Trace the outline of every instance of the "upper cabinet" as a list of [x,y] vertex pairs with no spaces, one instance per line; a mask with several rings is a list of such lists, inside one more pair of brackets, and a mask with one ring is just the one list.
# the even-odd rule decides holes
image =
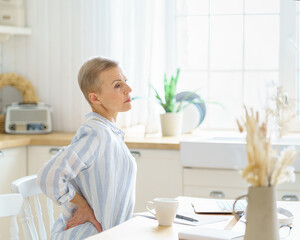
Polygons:
[[30,28],[22,27],[6,26],[2,25],[2,27],[0,24],[0,43],[2,43],[8,40],[11,36],[18,35],[31,35],[32,31]]
[[0,43],[2,43],[9,39],[11,36],[16,35],[30,35],[31,33],[31,29],[25,27],[26,25],[26,16],[25,5],[24,0],[0,0]]

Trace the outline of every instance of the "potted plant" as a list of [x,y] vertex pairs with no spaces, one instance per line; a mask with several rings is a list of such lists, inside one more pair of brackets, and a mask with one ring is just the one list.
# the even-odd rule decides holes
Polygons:
[[[152,85],[152,87],[155,92],[155,96],[159,103],[166,112],[160,115],[162,133],[163,136],[178,136],[181,134],[183,114],[181,110],[188,106],[190,104],[195,102],[196,100],[188,98],[192,95],[198,90],[191,92],[185,95],[179,103],[180,104],[176,104],[176,92],[177,84],[180,72],[180,70],[178,67],[177,72],[175,77],[171,76],[170,80],[168,80],[166,74],[164,76],[164,99],[160,96],[156,89]],[[185,102],[185,104],[182,103]]]

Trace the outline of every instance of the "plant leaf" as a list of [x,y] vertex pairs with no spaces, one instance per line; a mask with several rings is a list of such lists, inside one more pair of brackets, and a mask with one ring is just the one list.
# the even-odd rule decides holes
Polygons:
[[153,86],[151,86],[153,90],[154,90],[156,95],[155,96],[157,100],[158,98],[159,103],[163,106],[164,103],[163,102],[160,96],[156,90]]
[[[178,112],[182,109],[182,105],[184,101],[198,91],[200,89],[198,89],[194,91],[186,94],[182,99],[180,102],[179,106],[177,108],[176,112]],[[193,101],[196,99],[192,99],[189,101],[187,102]],[[199,100],[200,100],[200,98],[196,98]],[[192,102],[195,103],[197,102]]]

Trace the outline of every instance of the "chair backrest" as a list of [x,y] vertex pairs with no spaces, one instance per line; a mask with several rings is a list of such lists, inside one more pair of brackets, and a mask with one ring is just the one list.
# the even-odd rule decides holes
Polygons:
[[[30,175],[32,176],[27,176],[16,180],[11,183],[11,188],[12,192],[21,194],[24,199],[24,203],[20,213],[23,230],[24,235],[26,240],[47,240],[47,235],[42,215],[42,210],[40,202],[38,196],[38,194],[42,193],[41,189],[38,186],[36,182],[37,178],[37,175]],[[53,204],[51,200],[47,197],[47,209],[49,220],[49,229],[51,230],[54,222],[53,211]],[[34,219],[29,199],[31,196],[34,201],[35,211],[38,224],[39,234],[39,238],[37,231],[34,221]]]
[[0,197],[0,217],[11,217],[10,232],[10,239],[13,240],[18,240],[19,238],[19,230],[17,220],[17,216],[19,213],[22,207],[23,199],[21,195],[19,194],[14,193],[10,194],[1,194]]

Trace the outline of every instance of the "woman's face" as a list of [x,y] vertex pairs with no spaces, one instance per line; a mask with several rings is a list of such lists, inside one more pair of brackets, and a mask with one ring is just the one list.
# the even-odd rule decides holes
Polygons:
[[114,67],[102,72],[99,76],[100,86],[100,90],[98,94],[97,94],[100,101],[100,105],[101,113],[110,117],[116,116],[118,112],[123,112],[127,111],[131,109],[131,98],[129,94],[132,90],[126,82],[127,81],[120,67]]

